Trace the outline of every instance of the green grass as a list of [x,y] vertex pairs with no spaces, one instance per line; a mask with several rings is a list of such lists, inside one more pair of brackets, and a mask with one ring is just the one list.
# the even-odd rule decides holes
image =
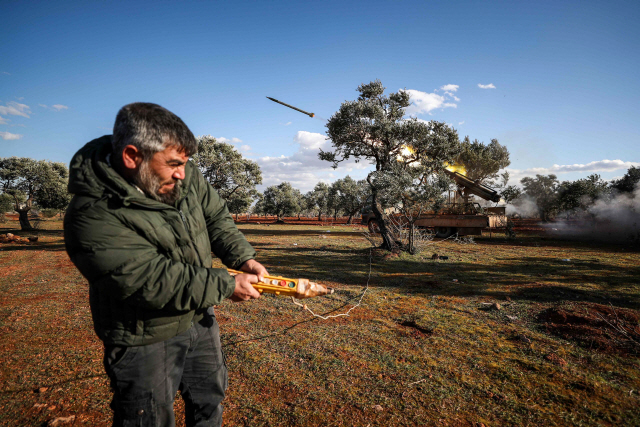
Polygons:
[[[359,233],[364,228],[272,225],[240,225],[271,274],[311,279],[336,288],[336,294],[305,301],[312,310],[323,315],[344,313],[357,302],[369,279],[369,288],[361,303],[350,315],[321,321],[285,298],[268,295],[247,303],[225,302],[216,308],[231,379],[226,401],[225,426],[342,426],[489,425],[640,425],[640,359],[637,353],[598,352],[548,333],[536,316],[550,306],[588,310],[588,304],[603,304],[640,313],[640,252],[629,247],[561,241],[532,235],[510,240],[499,236],[475,238],[475,243],[435,242],[420,254],[391,257],[373,249]],[[77,415],[76,423],[109,426],[109,388],[102,370],[101,344],[92,331],[86,283],[66,257],[58,221],[45,221],[38,244],[0,245],[0,425],[37,425],[56,416]],[[485,310],[483,303],[499,302],[502,310]],[[431,260],[432,253],[450,256],[448,261]],[[33,408],[35,403],[46,403],[55,409]],[[48,389],[41,393],[33,392],[42,386]]]

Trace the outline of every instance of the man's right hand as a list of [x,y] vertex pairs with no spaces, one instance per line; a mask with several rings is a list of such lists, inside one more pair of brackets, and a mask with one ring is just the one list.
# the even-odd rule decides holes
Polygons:
[[260,297],[260,293],[252,286],[252,283],[258,283],[258,277],[254,274],[236,274],[235,277],[235,289],[230,299],[235,302],[246,301],[252,299],[256,299]]

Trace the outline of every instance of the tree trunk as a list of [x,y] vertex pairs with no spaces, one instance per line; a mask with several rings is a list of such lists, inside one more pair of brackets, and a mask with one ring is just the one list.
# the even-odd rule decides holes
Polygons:
[[21,228],[22,231],[28,231],[33,230],[33,228],[30,223],[28,217],[28,212],[30,211],[30,207],[26,209],[21,209],[15,210],[18,212],[19,216],[19,221]]
[[415,226],[413,222],[412,221],[409,225],[409,235],[408,248],[408,252],[412,255],[416,253],[415,240]]
[[347,224],[352,224],[353,220],[353,216],[355,215],[351,214],[350,214],[347,221]]
[[318,215],[318,221],[322,221],[322,217],[321,210]]
[[[372,210],[374,214],[379,227],[381,238],[382,236],[383,242],[380,247],[390,251],[397,248],[393,234],[389,229],[386,224],[383,217],[383,210],[379,204],[377,198],[377,191],[372,187]],[[367,177],[367,181],[369,181],[370,177]]]

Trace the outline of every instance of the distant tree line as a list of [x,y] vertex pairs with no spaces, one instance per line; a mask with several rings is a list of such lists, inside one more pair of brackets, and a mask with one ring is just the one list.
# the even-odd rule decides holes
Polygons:
[[[269,186],[261,193],[256,188],[262,181],[262,173],[257,163],[242,156],[232,145],[221,142],[210,136],[198,137],[199,149],[193,160],[208,181],[226,201],[231,214],[251,213],[276,216],[281,222],[285,216],[348,217],[349,224],[366,206],[375,216],[384,249],[415,252],[414,235],[420,231],[413,225],[422,213],[439,211],[443,208],[447,191],[455,188],[445,169],[460,171],[474,181],[498,189],[506,203],[516,205],[526,198],[534,201],[539,216],[545,221],[559,214],[571,216],[588,211],[590,205],[600,198],[635,190],[640,177],[640,169],[632,167],[622,179],[607,183],[596,174],[580,180],[559,182],[555,175],[541,175],[521,179],[521,187],[508,186],[509,175],[503,170],[510,165],[509,151],[494,138],[488,144],[465,137],[461,142],[456,130],[445,122],[419,120],[405,115],[405,110],[410,104],[409,92],[402,91],[386,94],[381,82],[377,80],[358,86],[358,99],[342,103],[339,109],[326,123],[327,135],[332,145],[331,150],[319,152],[319,158],[331,163],[335,169],[346,160],[369,162],[373,169],[364,180],[355,180],[349,176],[331,183],[318,182],[311,191],[304,194],[287,182]],[[70,199],[67,192],[68,170],[62,163],[12,157],[0,159],[0,211],[18,211],[22,229],[30,229],[28,214],[33,208],[64,210]],[[391,206],[402,216],[409,229],[408,238],[400,237],[391,225],[389,216],[385,213]]]
[[557,216],[561,216],[567,218],[588,216],[590,209],[596,202],[612,200],[618,195],[625,194],[633,197],[635,191],[640,188],[638,184],[640,180],[640,167],[631,166],[622,178],[608,182],[604,180],[597,174],[592,174],[585,178],[572,181],[566,181],[560,182],[555,174],[521,178],[522,189],[512,186],[507,187],[503,192],[503,199],[517,207],[528,200],[534,201],[537,210],[537,216],[545,222]]

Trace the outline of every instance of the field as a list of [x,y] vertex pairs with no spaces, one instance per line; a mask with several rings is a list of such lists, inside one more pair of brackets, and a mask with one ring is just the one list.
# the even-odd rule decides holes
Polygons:
[[[531,229],[512,240],[496,234],[477,237],[474,241],[434,240],[421,254],[399,256],[375,250],[363,236],[364,226],[276,224],[271,220],[238,223],[270,273],[290,277],[304,277],[336,288],[334,295],[307,300],[308,308],[324,316],[344,313],[361,301],[348,315],[322,320],[285,298],[268,295],[245,304],[226,302],[216,308],[231,377],[225,407],[225,426],[467,426],[640,425],[640,252],[637,247],[557,240]],[[103,373],[101,344],[93,332],[88,303],[88,285],[67,258],[59,220],[42,221],[38,243],[0,244],[0,426],[37,426],[59,417],[75,416],[67,425],[108,426],[110,422],[108,381]],[[0,234],[34,235],[17,232],[17,220],[0,224]],[[177,399],[178,426],[183,424],[181,399]]]

